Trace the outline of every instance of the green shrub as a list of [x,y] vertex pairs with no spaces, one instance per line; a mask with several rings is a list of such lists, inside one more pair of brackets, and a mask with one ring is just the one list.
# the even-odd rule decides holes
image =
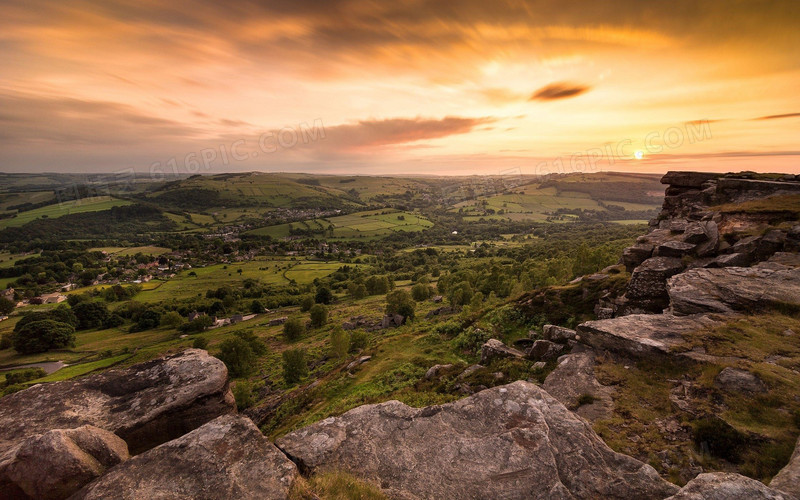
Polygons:
[[577,401],[578,406],[581,406],[591,404],[595,401],[595,397],[590,394],[586,393],[580,395]]
[[418,283],[412,287],[411,292],[412,298],[416,301],[420,302],[426,300],[431,297],[432,293],[432,289],[428,284]]
[[306,295],[301,299],[300,304],[300,311],[303,312],[308,312],[311,308],[315,304],[314,299],[311,295]]
[[236,402],[237,408],[240,411],[244,410],[250,407],[254,404],[252,385],[248,380],[241,380],[236,382],[232,390]]
[[346,356],[349,349],[350,339],[348,333],[344,331],[340,326],[332,330],[330,336],[330,346],[332,355],[340,359],[344,358]]
[[358,351],[366,348],[368,344],[368,334],[364,331],[358,330],[352,332],[350,336],[350,344],[349,351]]
[[314,299],[317,304],[330,304],[333,300],[333,295],[330,289],[326,287],[321,287],[317,289]]
[[453,340],[453,344],[456,349],[463,351],[467,351],[474,354],[480,349],[482,345],[490,339],[490,334],[478,328],[471,327],[461,333]]
[[220,353],[216,356],[225,363],[231,376],[235,378],[250,376],[255,372],[257,360],[256,356],[248,342],[239,337],[235,337],[224,340],[220,346]]
[[177,311],[171,311],[163,315],[161,319],[161,325],[171,328],[178,328],[186,321]]
[[198,337],[194,339],[193,343],[193,347],[199,349],[207,349],[207,348],[209,344],[209,339],[205,337]]
[[294,342],[300,339],[305,329],[301,319],[299,318],[290,318],[284,323],[283,330],[283,334],[286,340],[290,342]]
[[8,386],[20,384],[46,376],[46,374],[44,370],[40,368],[29,368],[17,372],[7,373],[6,378],[5,385]]
[[415,302],[409,293],[404,290],[395,290],[386,294],[386,305],[385,314],[399,314],[410,320],[414,318],[415,310]]
[[454,337],[460,333],[461,333],[463,329],[461,321],[450,320],[440,324],[435,327],[435,331],[440,335],[450,338]]
[[324,305],[320,304],[315,304],[309,311],[312,326],[316,328],[323,326],[327,323],[328,314],[327,309]]
[[13,344],[13,333],[8,332],[1,335],[0,338],[0,350],[11,348]]
[[308,369],[305,357],[306,355],[305,350],[301,349],[288,349],[282,353],[283,367],[283,373],[284,379],[287,384],[292,384],[298,382],[304,377],[308,375]]

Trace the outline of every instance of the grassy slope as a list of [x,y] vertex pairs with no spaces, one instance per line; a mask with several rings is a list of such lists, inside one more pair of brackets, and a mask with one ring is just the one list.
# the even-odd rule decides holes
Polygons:
[[0,219],[0,229],[8,227],[18,227],[45,216],[52,219],[71,214],[100,211],[109,209],[115,206],[122,206],[132,204],[129,201],[116,199],[108,196],[98,196],[98,197],[82,199],[74,202],[67,202],[51,205],[21,213],[15,217],[10,219]]
[[[404,212],[389,209],[383,210],[358,212],[351,214],[266,227],[249,231],[250,234],[280,238],[289,236],[291,228],[322,231],[333,225],[333,239],[344,239],[373,238],[387,235],[399,231],[421,231],[433,226],[432,222],[422,216],[409,212]],[[327,239],[332,238],[328,232]],[[398,219],[401,215],[405,220]]]

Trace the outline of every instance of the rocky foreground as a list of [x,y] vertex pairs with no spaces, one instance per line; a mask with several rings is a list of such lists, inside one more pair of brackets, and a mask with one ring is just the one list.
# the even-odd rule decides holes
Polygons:
[[[795,214],[768,203],[747,211],[747,202],[800,193],[798,178],[767,180],[694,173],[670,173],[664,211],[647,235],[624,253],[623,262],[633,274],[624,294],[604,296],[596,309],[599,319],[579,325],[576,331],[548,325],[542,338],[525,339],[516,350],[493,338],[483,347],[482,364],[497,358],[525,358],[558,364],[541,387],[526,380],[484,390],[453,403],[416,409],[395,401],[359,407],[298,430],[270,443],[247,417],[237,415],[224,364],[200,350],[191,349],[142,364],[76,380],[36,386],[0,399],[0,498],[96,499],[100,498],[287,499],[300,474],[342,469],[379,487],[390,499],[487,498],[524,499],[800,499],[800,442],[789,463],[767,484],[730,472],[699,473],[681,489],[662,478],[651,465],[612,450],[594,431],[591,423],[608,417],[614,409],[614,388],[601,384],[595,376],[599,355],[638,360],[678,360],[711,368],[715,390],[746,395],[768,395],[781,389],[770,380],[763,380],[753,366],[773,359],[753,360],[742,353],[720,354],[692,343],[694,336],[767,307],[800,311],[800,229]],[[695,381],[675,380],[674,403],[678,411],[695,414],[690,395]],[[775,373],[792,378],[792,368],[773,362]],[[433,366],[425,378],[437,377],[440,370]],[[587,405],[580,402],[586,394],[594,396]]]

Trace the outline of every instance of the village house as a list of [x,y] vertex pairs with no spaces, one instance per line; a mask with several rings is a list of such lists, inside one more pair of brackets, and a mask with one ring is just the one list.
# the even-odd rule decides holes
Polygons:
[[30,304],[57,304],[63,302],[67,300],[66,296],[59,293],[52,293],[48,294],[44,294],[40,296],[30,299]]

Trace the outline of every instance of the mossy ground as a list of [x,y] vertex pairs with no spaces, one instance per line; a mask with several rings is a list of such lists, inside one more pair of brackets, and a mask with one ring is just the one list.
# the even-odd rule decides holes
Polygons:
[[[702,466],[704,470],[734,471],[759,480],[767,480],[786,464],[795,446],[800,429],[800,333],[800,318],[775,312],[731,319],[722,325],[685,335],[683,349],[702,348],[710,355],[719,357],[719,363],[703,364],[666,358],[641,361],[601,358],[596,369],[600,383],[616,386],[613,417],[595,423],[595,430],[614,449],[650,463],[662,474],[680,484],[691,478],[687,473],[693,467]],[[725,392],[714,385],[715,376],[726,366],[745,369],[759,376],[769,387],[768,393],[757,395]],[[699,428],[719,419],[718,429],[731,427],[735,442],[726,444],[738,448],[729,455],[710,453],[696,442]],[[690,411],[684,411],[669,399],[676,392],[688,405]],[[670,431],[665,431],[670,421],[674,423]],[[723,439],[720,429],[716,437]]]

